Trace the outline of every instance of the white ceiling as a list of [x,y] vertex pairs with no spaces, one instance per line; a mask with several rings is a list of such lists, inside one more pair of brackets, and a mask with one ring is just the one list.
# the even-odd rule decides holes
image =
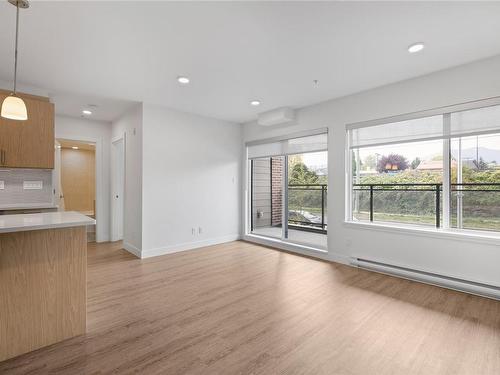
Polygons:
[[[83,95],[67,92],[52,92],[48,94],[52,102],[55,104],[57,114],[75,117],[79,116],[83,118],[102,121],[112,121],[120,117],[128,108],[134,104],[133,102],[125,100],[110,99],[95,95]],[[85,115],[82,113],[83,109],[92,111],[92,115]]]
[[[494,55],[500,54],[500,2],[384,2],[288,2],[175,2],[114,1],[86,2],[50,2],[32,1],[31,8],[21,13],[19,79],[22,83],[45,88],[54,95],[76,94],[70,105],[56,103],[59,111],[72,112],[89,103],[92,98],[108,98],[117,102],[144,101],[217,118],[240,122],[252,119],[260,112],[282,106],[300,107]],[[12,71],[15,8],[3,0],[0,4],[0,79],[10,79]],[[415,41],[425,41],[426,47],[422,53],[410,55],[405,48]],[[181,87],[176,81],[178,74],[191,77],[191,84]],[[262,101],[261,107],[250,107],[249,101],[256,98]]]

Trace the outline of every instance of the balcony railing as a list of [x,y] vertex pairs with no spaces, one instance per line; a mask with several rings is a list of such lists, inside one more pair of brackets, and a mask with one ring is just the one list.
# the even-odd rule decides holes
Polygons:
[[288,187],[288,203],[289,209],[288,222],[288,226],[294,229],[318,232],[326,234],[327,232],[326,212],[327,184],[290,184]]
[[[390,183],[382,184],[358,183],[353,185],[353,192],[369,192],[369,221],[373,223],[376,212],[374,207],[375,199],[375,194],[379,192],[430,192],[434,194],[434,223],[437,228],[441,228],[442,194],[442,183]],[[500,183],[451,183],[450,194],[457,194],[457,199],[461,201],[463,194],[467,192],[500,193]],[[497,203],[500,204],[500,198]]]

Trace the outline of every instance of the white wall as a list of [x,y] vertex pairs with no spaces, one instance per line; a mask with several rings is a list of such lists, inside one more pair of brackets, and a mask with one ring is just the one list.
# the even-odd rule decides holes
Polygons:
[[124,238],[123,240],[124,248],[138,256],[139,256],[142,248],[142,154],[143,150],[142,143],[143,111],[142,103],[131,108],[118,119],[112,123],[112,139],[125,135],[125,183],[124,206]]
[[97,225],[96,242],[110,241],[110,155],[111,124],[106,122],[94,121],[57,115],[55,118],[55,134],[56,138],[96,142],[96,211]]
[[[145,104],[143,115],[143,219],[142,256],[150,256],[233,240],[239,238],[240,220],[240,164],[242,148],[241,144],[242,130],[240,125],[198,116],[164,108]],[[192,228],[196,228],[196,233],[192,235]]]
[[479,282],[500,286],[500,273],[498,269],[500,262],[500,242],[485,242],[443,237],[437,238],[424,234],[398,233],[357,228],[344,223],[345,211],[345,177],[344,172],[345,124],[402,114],[496,96],[500,96],[500,56],[493,58],[379,88],[297,110],[297,121],[290,126],[262,127],[253,122],[244,125],[244,141],[259,139],[288,134],[302,130],[329,127],[329,158],[328,237],[329,259],[347,263],[350,256],[357,256]]

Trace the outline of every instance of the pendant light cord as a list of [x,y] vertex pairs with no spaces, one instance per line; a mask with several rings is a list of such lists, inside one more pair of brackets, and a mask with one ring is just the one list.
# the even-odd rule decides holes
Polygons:
[[18,49],[18,40],[19,20],[19,1],[20,0],[16,1],[16,28],[15,49],[15,56],[14,77],[14,95],[16,94],[17,78],[17,69]]

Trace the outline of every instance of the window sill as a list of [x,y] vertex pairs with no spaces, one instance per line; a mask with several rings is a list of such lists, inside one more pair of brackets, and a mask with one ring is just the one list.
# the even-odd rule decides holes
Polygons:
[[394,233],[395,234],[407,234],[444,239],[462,240],[479,243],[483,243],[500,246],[500,234],[491,233],[482,231],[465,230],[443,229],[420,227],[415,225],[393,224],[372,223],[349,221],[344,221],[344,226],[352,228],[368,230],[376,230]]

